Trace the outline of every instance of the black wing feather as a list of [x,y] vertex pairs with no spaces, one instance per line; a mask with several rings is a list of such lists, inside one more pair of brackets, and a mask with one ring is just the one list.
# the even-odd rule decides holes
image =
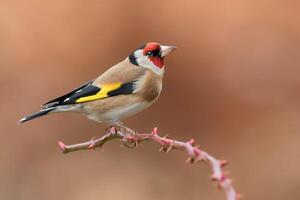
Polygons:
[[[42,105],[45,108],[54,107],[54,106],[70,104],[75,103],[76,100],[81,97],[88,96],[96,93],[101,90],[100,89],[100,88],[93,86],[92,83],[94,81],[91,81],[87,83],[64,95],[54,99]],[[68,101],[65,100],[69,99],[68,100]],[[76,97],[77,99],[75,99]],[[72,98],[72,102],[71,100]]]
[[[102,89],[93,85],[92,86],[93,81],[91,81],[72,91],[60,97],[54,99],[42,105],[45,108],[49,108],[57,106],[64,105],[75,104],[78,99],[80,98],[89,96],[97,94],[97,93]],[[121,87],[115,90],[111,91],[107,93],[108,97],[110,97],[120,95],[132,94],[134,91],[134,83],[135,81],[127,83],[121,85]]]
[[111,96],[115,96],[123,94],[132,94],[134,90],[134,82],[136,81],[127,83],[121,85],[121,87],[115,90],[108,92],[107,95],[111,97]]

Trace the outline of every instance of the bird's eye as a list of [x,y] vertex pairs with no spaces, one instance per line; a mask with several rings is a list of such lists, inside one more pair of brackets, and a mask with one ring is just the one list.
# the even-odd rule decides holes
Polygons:
[[149,56],[156,57],[160,55],[160,51],[158,48],[157,50],[149,51],[147,52],[147,56]]
[[153,52],[152,51],[148,51],[150,52],[147,52],[148,57],[149,56],[153,56]]

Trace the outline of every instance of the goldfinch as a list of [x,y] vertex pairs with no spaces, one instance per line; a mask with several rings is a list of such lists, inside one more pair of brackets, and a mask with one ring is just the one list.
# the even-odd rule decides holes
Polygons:
[[54,99],[44,104],[39,112],[32,114],[21,119],[18,123],[22,123],[51,113],[68,112],[75,112],[84,114],[90,119],[99,122],[105,122],[111,124],[121,124],[121,120],[137,113],[145,109],[157,100],[162,90],[162,81],[164,73],[164,57],[177,48],[174,46],[167,46],[154,42],[149,42],[132,52],[128,57],[119,63],[113,66],[97,78],[62,96]]

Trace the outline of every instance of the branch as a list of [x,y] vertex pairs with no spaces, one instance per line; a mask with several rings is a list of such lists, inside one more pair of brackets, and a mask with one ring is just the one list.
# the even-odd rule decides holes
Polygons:
[[114,127],[108,128],[105,135],[97,139],[93,139],[87,142],[80,143],[71,145],[66,145],[62,142],[58,141],[58,144],[63,153],[67,153],[79,150],[88,150],[97,148],[101,148],[105,143],[113,139],[119,138],[123,144],[127,147],[132,148],[137,146],[141,142],[148,141],[156,143],[160,146],[160,151],[168,152],[173,149],[182,150],[186,151],[189,157],[185,163],[193,163],[201,161],[204,161],[209,164],[212,170],[211,180],[218,183],[218,187],[223,189],[225,191],[226,199],[229,200],[236,200],[240,199],[241,195],[237,194],[232,184],[230,179],[227,177],[226,172],[223,171],[223,167],[228,164],[226,160],[219,160],[215,158],[206,152],[200,149],[199,146],[195,146],[195,141],[192,139],[186,142],[183,142],[162,137],[159,136],[157,128],[154,128],[152,132],[143,134],[137,133],[126,127],[120,126],[120,129],[118,130]]

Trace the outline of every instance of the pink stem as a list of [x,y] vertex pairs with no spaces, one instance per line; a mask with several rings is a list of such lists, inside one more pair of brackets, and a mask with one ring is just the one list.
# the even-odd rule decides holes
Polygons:
[[113,139],[119,138],[125,146],[130,147],[134,147],[138,145],[138,143],[145,141],[151,141],[158,144],[162,150],[167,152],[173,149],[184,150],[186,151],[189,157],[186,163],[192,163],[202,161],[206,161],[211,167],[212,171],[211,180],[218,182],[218,186],[224,190],[227,200],[236,200],[240,199],[240,195],[236,192],[232,184],[232,181],[228,178],[223,170],[223,166],[227,165],[227,161],[223,160],[219,160],[215,158],[206,152],[202,150],[197,146],[194,146],[194,140],[192,139],[187,142],[183,142],[159,136],[157,128],[154,128],[151,133],[141,134],[137,133],[135,134],[131,134],[135,131],[124,131],[124,129],[117,130],[117,129],[113,127],[108,130],[105,135],[97,139],[93,139],[87,142],[80,143],[71,145],[66,145],[59,141],[58,144],[63,153],[67,153],[79,150],[85,150],[94,149],[98,147],[100,148],[107,142]]

